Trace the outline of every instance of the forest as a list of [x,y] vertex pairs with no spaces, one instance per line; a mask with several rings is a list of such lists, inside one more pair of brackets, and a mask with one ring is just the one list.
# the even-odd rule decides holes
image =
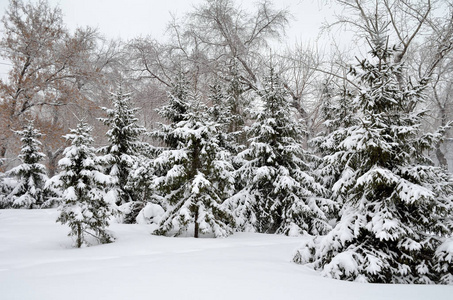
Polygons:
[[[449,171],[453,169],[451,138],[453,91],[453,2],[441,0],[332,0],[321,3],[340,8],[335,21],[320,28],[320,35],[329,40],[329,47],[318,47],[315,42],[285,45],[286,31],[291,24],[291,11],[276,9],[271,0],[258,1],[253,10],[246,10],[235,0],[205,0],[181,17],[170,20],[164,41],[146,35],[125,41],[108,39],[95,29],[86,27],[71,31],[65,26],[62,11],[43,0],[35,1],[11,0],[2,20],[1,54],[10,66],[7,79],[0,80],[0,209],[38,209],[59,208],[57,222],[67,226],[75,248],[116,242],[108,229],[110,223],[155,225],[154,235],[226,238],[237,232],[247,232],[307,237],[294,254],[293,262],[308,266],[329,278],[374,283],[453,284],[453,178]],[[352,41],[341,40],[342,32],[347,32]]]

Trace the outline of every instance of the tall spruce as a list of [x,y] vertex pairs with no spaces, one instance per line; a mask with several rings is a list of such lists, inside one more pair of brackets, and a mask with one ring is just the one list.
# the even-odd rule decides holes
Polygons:
[[167,147],[175,150],[178,146],[179,141],[177,136],[173,136],[171,133],[175,125],[182,121],[186,121],[188,117],[187,113],[190,109],[189,104],[189,83],[185,77],[181,72],[174,81],[169,92],[167,93],[168,103],[158,110],[159,115],[168,122],[166,125],[161,124],[161,130],[154,132],[154,136],[162,140]]
[[250,99],[246,97],[246,88],[241,79],[238,69],[239,62],[235,58],[231,64],[229,72],[230,74],[226,88],[226,101],[225,105],[228,109],[229,114],[228,121],[228,127],[227,131],[238,145],[242,145],[246,144],[246,135],[243,129],[246,123],[248,116],[248,111],[250,107]]
[[53,185],[62,190],[62,203],[59,208],[60,214],[57,221],[63,224],[67,224],[71,230],[68,236],[75,236],[75,246],[79,248],[83,245],[90,245],[90,239],[94,238],[101,243],[107,243],[112,241],[112,237],[107,233],[106,228],[109,224],[109,218],[115,214],[114,204],[106,200],[106,186],[111,183],[112,179],[110,176],[104,174],[99,159],[96,155],[96,149],[90,145],[94,142],[91,136],[92,128],[87,124],[82,121],[79,125],[64,137],[71,142],[71,146],[67,147],[64,151],[64,156],[59,162],[59,167],[63,170],[51,179]]
[[208,110],[208,116],[209,120],[217,124],[218,124],[218,135],[219,145],[224,148],[230,151],[234,156],[238,151],[239,145],[238,145],[235,137],[238,133],[230,131],[232,124],[235,120],[236,116],[232,114],[232,109],[231,104],[230,97],[226,91],[225,93],[224,87],[216,80],[210,87],[208,98],[209,103],[210,102],[211,106]]
[[138,109],[136,108],[131,108],[131,94],[123,92],[121,87],[118,92],[112,93],[111,97],[112,103],[112,108],[102,108],[107,114],[107,118],[99,119],[109,128],[106,134],[108,138],[108,145],[99,149],[99,153],[103,154],[102,160],[106,168],[106,173],[113,177],[114,182],[110,188],[111,193],[115,193],[116,203],[118,205],[143,200],[140,193],[135,193],[133,186],[130,181],[132,177],[131,175],[139,162],[142,152],[146,146],[139,138],[145,133],[146,129],[138,124],[138,120],[135,115]]
[[39,162],[45,157],[44,153],[40,152],[41,143],[38,139],[43,135],[34,126],[33,121],[30,121],[22,131],[16,131],[15,133],[21,136],[22,147],[18,158],[23,162],[20,165],[6,172],[6,176],[15,177],[17,181],[16,184],[9,194],[5,196],[0,204],[1,207],[7,207],[26,208],[39,207],[46,201],[45,196],[44,185],[47,180],[46,167]]
[[[232,218],[229,212],[223,205],[224,200],[232,194],[234,182],[230,160],[230,153],[220,146],[219,131],[221,126],[209,120],[206,107],[200,103],[200,99],[189,93],[175,97],[174,91],[169,93],[170,103],[160,112],[170,123],[161,125],[161,130],[154,134],[159,137],[166,143],[168,147],[164,147],[154,161],[155,179],[155,188],[167,205],[167,209],[155,234],[180,235],[192,230],[195,238],[201,234],[212,234],[216,237],[223,237],[232,234]],[[169,114],[177,101],[181,109],[174,114]],[[181,82],[176,85],[182,87]]]
[[211,104],[211,107],[209,109],[209,117],[214,121],[227,127],[229,125],[231,118],[231,109],[227,103],[227,98],[224,92],[221,84],[217,80],[209,86],[209,91],[208,100]]
[[451,239],[453,227],[453,184],[451,176],[443,169],[435,166],[426,155],[428,150],[432,150],[440,139],[445,127],[434,134],[422,134],[420,130],[422,119],[426,111],[416,111],[423,101],[427,80],[422,80],[415,84],[404,80],[404,65],[395,62],[395,49],[389,48],[385,31],[376,29],[370,40],[372,58],[362,60],[359,65],[351,70],[358,88],[352,101],[348,124],[342,123],[319,143],[326,154],[320,167],[321,174],[330,179],[327,186],[332,189],[332,199],[341,203],[340,220],[332,231],[323,237],[318,237],[304,243],[293,258],[295,262],[310,265],[327,277],[345,280],[380,283],[453,283],[453,243]]
[[[329,155],[333,155],[338,151],[337,147],[347,135],[349,131],[343,129],[352,126],[356,120],[354,112],[355,110],[351,92],[345,86],[340,89],[328,89],[324,95],[321,110],[323,114],[324,120],[321,132],[314,138],[310,140],[310,144],[316,149],[317,154],[323,157]],[[333,186],[343,170],[341,164],[332,164],[324,160],[320,160],[316,166],[314,173],[315,178],[325,187],[324,191],[327,198],[332,198],[332,194]],[[332,217],[338,218],[338,210],[332,214]],[[335,198],[336,203],[342,203],[341,199]]]
[[314,178],[311,174],[311,162],[315,158],[303,150],[303,144],[302,139],[304,132],[300,124],[295,118],[295,114],[291,106],[286,92],[277,74],[271,69],[270,74],[264,83],[264,87],[260,94],[263,105],[262,111],[256,116],[256,120],[246,131],[249,137],[249,147],[237,155],[244,164],[237,170],[242,190],[228,201],[234,212],[238,227],[241,230],[271,233],[283,233],[289,235],[296,235],[304,233],[311,233],[316,234],[323,233],[330,229],[326,213],[334,206],[333,202],[321,197],[323,193],[323,188]]

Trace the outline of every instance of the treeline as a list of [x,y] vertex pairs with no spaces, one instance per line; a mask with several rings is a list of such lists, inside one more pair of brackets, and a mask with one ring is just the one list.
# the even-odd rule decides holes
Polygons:
[[[250,20],[230,1],[208,1],[186,17],[182,27],[173,22],[176,40],[163,44],[147,39],[138,39],[122,46],[130,50],[130,60],[120,60],[125,68],[113,68],[109,59],[103,66],[112,72],[100,73],[99,88],[86,92],[83,87],[92,84],[87,73],[78,73],[79,63],[70,68],[70,59],[57,68],[57,50],[65,49],[70,39],[82,36],[82,30],[72,38],[66,31],[51,49],[35,48],[37,61],[27,52],[37,41],[24,48],[17,48],[10,60],[23,68],[12,69],[10,81],[3,86],[2,110],[7,116],[3,141],[11,139],[8,133],[26,119],[35,119],[22,130],[15,131],[22,139],[19,165],[6,171],[0,185],[0,204],[3,208],[60,206],[59,222],[69,225],[79,247],[93,239],[100,243],[113,241],[105,227],[114,215],[127,224],[142,221],[158,225],[154,234],[226,237],[236,231],[298,235],[312,235],[296,253],[294,261],[312,266],[328,277],[347,280],[389,283],[452,283],[453,181],[445,166],[441,143],[449,127],[448,99],[440,97],[452,87],[447,84],[453,27],[449,19],[430,19],[434,5],[393,1],[369,7],[359,1],[342,3],[358,15],[340,21],[356,25],[367,38],[369,53],[343,73],[345,69],[332,62],[328,71],[312,61],[313,52],[295,51],[290,55],[263,55],[267,39],[280,33],[279,29],[287,23],[287,12],[271,10],[269,2],[263,2]],[[44,120],[60,128],[75,128],[65,135],[66,143],[57,148],[62,157],[57,165],[47,167],[52,178],[47,177],[40,146],[41,133],[34,128]],[[12,17],[20,11],[29,17],[56,19],[59,13],[42,2],[35,6],[13,0],[3,24],[23,21]],[[98,115],[88,108],[97,107],[106,90],[115,86],[105,113]],[[431,134],[426,130],[432,118],[426,107],[439,107],[439,129]],[[143,103],[141,122],[136,108],[141,99],[159,99],[151,105]],[[413,48],[419,35],[430,32],[417,51]],[[45,58],[51,59],[52,65],[33,68]],[[83,116],[82,120],[68,120],[68,112]],[[98,148],[93,145],[93,127],[97,129]],[[5,41],[14,41],[18,31],[12,30]],[[147,112],[161,103],[157,116]],[[431,55],[422,57],[423,49],[431,49]],[[161,89],[168,91],[164,102]],[[415,26],[399,26],[401,21]],[[53,159],[60,154],[51,150]],[[81,60],[89,62],[89,54]],[[437,162],[429,156],[434,152]]]

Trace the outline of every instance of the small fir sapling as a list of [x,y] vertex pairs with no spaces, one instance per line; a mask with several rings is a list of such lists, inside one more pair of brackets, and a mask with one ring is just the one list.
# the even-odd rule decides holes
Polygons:
[[106,229],[109,224],[110,217],[116,214],[115,204],[106,200],[106,186],[112,183],[113,177],[103,174],[101,165],[96,153],[96,149],[90,145],[94,142],[91,136],[91,126],[81,121],[76,128],[70,131],[72,132],[64,137],[72,144],[64,150],[64,156],[59,162],[59,166],[62,171],[51,179],[53,185],[62,190],[62,203],[59,208],[60,214],[57,221],[63,224],[67,224],[71,230],[68,236],[75,236],[75,246],[79,248],[83,245],[89,245],[90,238],[94,238],[101,243],[107,243],[112,241],[113,239]]
[[47,180],[46,167],[39,162],[46,156],[40,150],[41,143],[38,139],[43,135],[33,126],[33,121],[29,121],[26,127],[21,131],[14,132],[20,136],[21,136],[22,147],[18,158],[23,162],[20,165],[6,172],[6,176],[15,178],[17,182],[9,194],[4,197],[1,206],[5,207],[26,208],[40,207],[46,200],[46,194],[44,188],[45,183]]

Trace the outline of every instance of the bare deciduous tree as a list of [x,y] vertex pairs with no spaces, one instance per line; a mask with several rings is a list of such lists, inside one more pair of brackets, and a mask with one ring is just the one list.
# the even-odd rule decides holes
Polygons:
[[[44,125],[43,133],[53,137],[52,132],[59,132],[62,126],[66,128],[71,125],[70,120],[71,112],[81,110],[91,112],[93,107],[97,107],[88,93],[89,85],[96,85],[99,92],[99,86],[105,83],[102,72],[105,67],[109,62],[106,53],[101,54],[98,45],[99,38],[97,32],[90,28],[80,28],[71,34],[65,27],[62,20],[62,11],[57,7],[52,9],[47,2],[42,0],[35,3],[25,3],[20,0],[12,0],[2,20],[4,28],[4,35],[0,43],[2,54],[12,65],[7,81],[0,81],[1,106],[2,116],[0,124],[0,158],[4,158],[12,138],[10,133],[12,129],[18,128],[27,115],[41,118]],[[59,138],[51,143],[46,143],[45,151],[50,159],[51,169],[55,168],[56,157],[60,154],[63,141]]]

